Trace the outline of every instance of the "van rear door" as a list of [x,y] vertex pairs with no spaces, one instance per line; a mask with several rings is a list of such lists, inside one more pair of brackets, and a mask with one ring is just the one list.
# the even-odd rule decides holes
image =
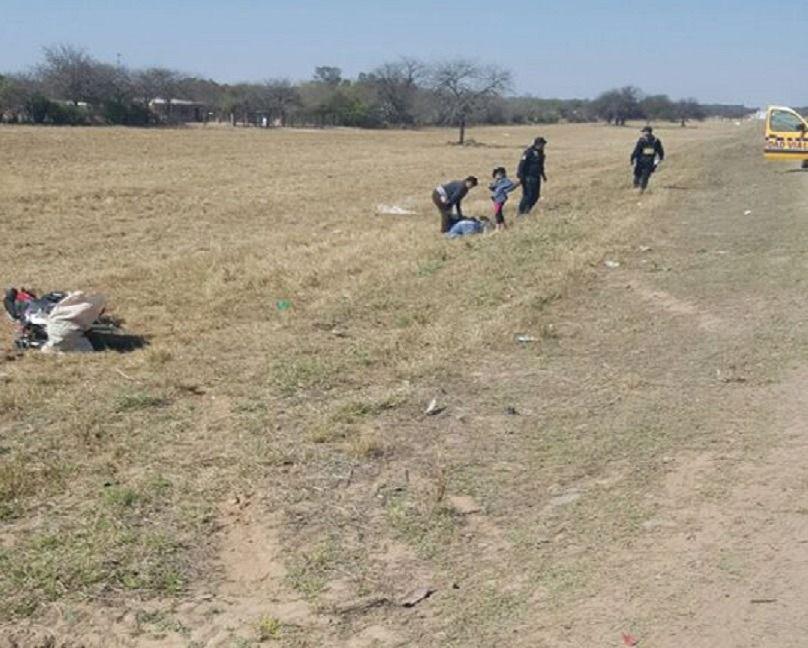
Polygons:
[[808,160],[808,125],[800,115],[789,108],[781,107],[770,107],[767,112],[766,125],[766,139],[764,153],[765,158],[771,160]]

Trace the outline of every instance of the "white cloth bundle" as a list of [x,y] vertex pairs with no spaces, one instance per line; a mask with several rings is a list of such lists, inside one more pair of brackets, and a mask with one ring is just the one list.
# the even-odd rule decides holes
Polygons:
[[79,291],[70,293],[54,307],[46,317],[45,327],[48,339],[42,350],[48,352],[60,351],[65,352],[89,352],[93,350],[92,346],[84,333],[89,330],[105,308],[106,298],[100,294],[88,294]]

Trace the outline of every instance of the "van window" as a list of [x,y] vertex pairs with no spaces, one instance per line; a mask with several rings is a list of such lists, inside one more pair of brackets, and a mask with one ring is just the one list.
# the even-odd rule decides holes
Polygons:
[[771,113],[770,124],[770,130],[777,132],[798,132],[801,130],[800,125],[804,122],[797,116],[789,112],[775,110]]

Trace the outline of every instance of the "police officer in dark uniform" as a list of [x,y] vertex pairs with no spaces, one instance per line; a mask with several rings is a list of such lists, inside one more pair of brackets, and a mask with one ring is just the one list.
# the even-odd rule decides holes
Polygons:
[[547,140],[542,137],[537,137],[534,141],[533,145],[525,150],[519,163],[516,175],[520,180],[523,194],[518,209],[518,215],[524,215],[528,214],[540,198],[542,180],[547,181],[545,170],[545,155],[544,150]]
[[630,162],[634,167],[634,187],[640,189],[641,193],[645,191],[647,187],[651,176],[656,169],[658,163],[662,161],[665,155],[663,146],[661,141],[653,135],[653,130],[649,125],[642,129],[643,134],[637,143],[631,155]]

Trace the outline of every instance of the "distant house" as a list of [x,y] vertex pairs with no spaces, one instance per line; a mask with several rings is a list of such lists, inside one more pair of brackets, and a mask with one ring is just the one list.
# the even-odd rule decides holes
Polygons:
[[149,108],[161,121],[178,122],[186,123],[191,122],[203,122],[207,120],[210,108],[205,104],[198,102],[180,99],[172,99],[168,100],[159,97],[149,101]]

